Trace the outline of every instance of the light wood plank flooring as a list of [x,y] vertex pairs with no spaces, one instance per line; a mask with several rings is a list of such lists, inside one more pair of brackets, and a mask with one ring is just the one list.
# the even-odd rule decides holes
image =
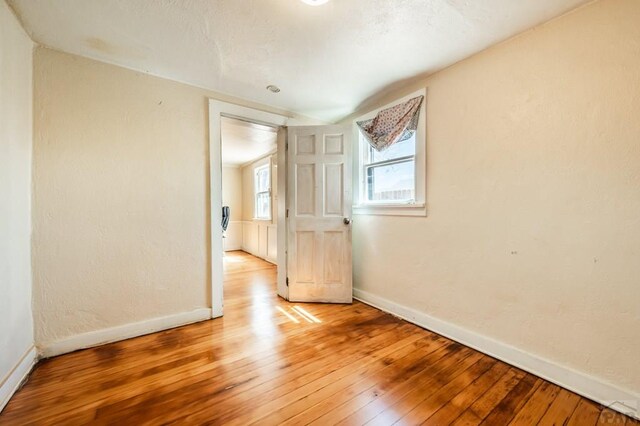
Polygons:
[[243,252],[231,252],[226,256],[225,317],[56,357],[40,362],[25,385],[14,397],[0,416],[0,425],[48,424],[63,425],[84,424],[215,424],[244,425],[303,424],[380,425],[401,424],[460,425],[555,424],[560,425],[639,424],[539,378],[428,331],[419,328],[357,301],[352,305],[289,304],[275,296],[276,267]]

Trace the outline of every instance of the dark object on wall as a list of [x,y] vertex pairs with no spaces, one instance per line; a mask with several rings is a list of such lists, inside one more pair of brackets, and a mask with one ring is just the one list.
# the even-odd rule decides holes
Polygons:
[[223,206],[222,209],[222,228],[223,232],[226,231],[229,223],[230,217],[230,210],[229,206]]

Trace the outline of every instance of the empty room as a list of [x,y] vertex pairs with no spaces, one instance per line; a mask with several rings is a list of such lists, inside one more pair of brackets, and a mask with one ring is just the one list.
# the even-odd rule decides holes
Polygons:
[[0,425],[616,425],[640,425],[640,0],[0,0]]

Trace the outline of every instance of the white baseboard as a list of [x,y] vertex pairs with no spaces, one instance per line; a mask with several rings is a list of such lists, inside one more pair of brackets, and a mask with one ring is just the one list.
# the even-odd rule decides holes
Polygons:
[[37,354],[35,346],[31,346],[23,356],[18,363],[7,375],[2,381],[0,387],[0,412],[1,412],[29,374],[37,361]]
[[211,318],[211,308],[201,308],[193,311],[185,312],[123,325],[80,334],[49,343],[38,345],[39,353],[42,358],[47,358],[82,349],[152,333],[184,325],[209,319]]
[[353,293],[355,299],[401,318],[407,321],[446,337],[519,368],[603,405],[632,417],[640,419],[640,395],[626,389],[622,389],[592,376],[529,353],[523,350],[442,320],[363,290],[354,288]]

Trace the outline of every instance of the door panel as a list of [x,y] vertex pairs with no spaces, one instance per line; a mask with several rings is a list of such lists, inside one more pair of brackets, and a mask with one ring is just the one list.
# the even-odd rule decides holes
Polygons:
[[343,186],[343,164],[324,164],[324,217],[338,216],[342,219],[344,215],[343,198],[343,193],[341,189]]
[[315,154],[315,135],[300,135],[295,139],[296,155],[311,154]]
[[314,250],[315,238],[314,232],[309,231],[297,231],[296,234],[297,261],[296,260],[297,270],[297,282],[304,283],[313,283],[315,278],[314,270],[315,248]]
[[329,231],[324,233],[324,282],[334,284],[338,283],[339,284],[344,282],[344,267],[343,263],[344,253],[344,237],[343,232]]
[[296,216],[315,216],[315,193],[316,185],[315,181],[316,176],[315,169],[315,164],[295,164],[295,171],[296,205]]
[[289,148],[287,152],[288,168],[291,172],[288,177],[288,256],[289,300],[294,301],[341,303],[352,303],[351,224],[351,147],[350,140],[351,130],[349,126],[306,126],[302,127],[289,127],[288,132]]
[[344,138],[342,134],[338,134],[336,135],[325,135],[324,142],[324,154],[344,154]]

